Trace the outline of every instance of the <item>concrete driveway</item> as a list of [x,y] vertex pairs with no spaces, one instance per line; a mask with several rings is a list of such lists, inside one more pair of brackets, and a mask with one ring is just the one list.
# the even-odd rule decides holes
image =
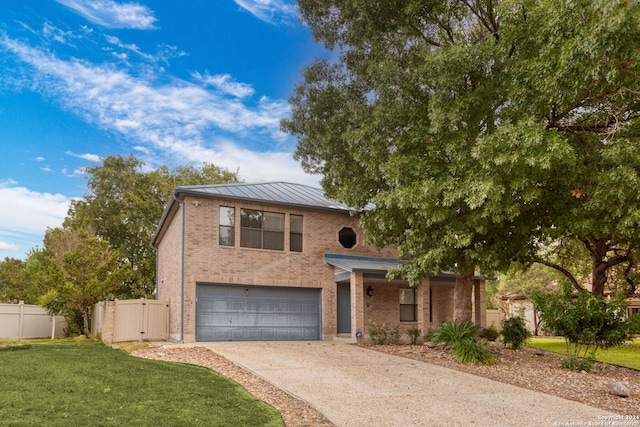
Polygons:
[[612,415],[605,411],[578,403],[430,364],[387,354],[344,343],[328,341],[308,342],[237,342],[199,343],[250,371],[291,394],[306,401],[338,426],[538,426],[597,425],[603,415]]

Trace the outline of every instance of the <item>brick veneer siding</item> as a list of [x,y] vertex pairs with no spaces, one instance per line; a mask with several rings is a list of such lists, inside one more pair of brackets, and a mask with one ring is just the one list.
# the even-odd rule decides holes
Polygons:
[[[393,248],[378,250],[373,246],[363,244],[363,232],[358,226],[358,219],[345,212],[312,210],[265,204],[247,203],[238,201],[186,195],[184,202],[185,224],[184,249],[184,329],[182,339],[186,342],[195,342],[195,314],[196,284],[202,283],[239,284],[244,285],[318,288],[322,290],[322,339],[335,336],[337,326],[335,269],[324,261],[324,253],[333,253],[397,258],[397,251]],[[182,211],[178,208],[174,214],[167,217],[164,231],[157,241],[158,253],[158,299],[170,300],[170,339],[180,340],[180,262],[182,246],[181,231]],[[242,208],[281,213],[285,213],[285,251],[244,248],[240,246],[240,229],[239,212]],[[235,247],[219,246],[219,206],[235,207],[236,211]],[[289,252],[289,214],[303,215],[303,252]],[[344,248],[338,241],[338,233],[344,227],[351,227],[357,234],[357,244],[351,249]]]

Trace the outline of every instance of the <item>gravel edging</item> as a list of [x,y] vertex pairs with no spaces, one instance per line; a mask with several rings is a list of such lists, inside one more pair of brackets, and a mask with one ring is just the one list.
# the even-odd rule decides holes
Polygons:
[[304,401],[299,399],[276,387],[252,373],[210,350],[202,347],[167,347],[152,344],[148,347],[134,351],[129,354],[137,357],[158,360],[191,364],[209,368],[238,383],[255,397],[270,405],[280,412],[285,426],[290,427],[336,427],[327,418]]

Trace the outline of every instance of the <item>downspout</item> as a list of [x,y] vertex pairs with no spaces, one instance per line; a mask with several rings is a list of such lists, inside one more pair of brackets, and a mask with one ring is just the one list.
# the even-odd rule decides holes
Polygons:
[[179,343],[184,343],[184,271],[185,249],[185,206],[184,201],[177,198],[175,192],[173,195],[173,200],[179,203],[181,208],[181,253],[180,276],[180,294],[181,298],[180,309],[180,334]]

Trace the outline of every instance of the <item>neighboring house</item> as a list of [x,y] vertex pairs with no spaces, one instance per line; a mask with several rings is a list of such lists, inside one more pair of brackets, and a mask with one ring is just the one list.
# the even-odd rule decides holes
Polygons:
[[[363,243],[364,235],[349,207],[327,198],[320,189],[291,183],[272,183],[187,186],[176,188],[153,236],[152,243],[157,250],[157,299],[170,301],[170,339],[182,342],[244,340],[324,340],[336,337],[355,337],[359,331],[366,338],[366,326],[370,320],[404,332],[417,327],[424,332],[452,319],[455,276],[448,274],[426,277],[416,288],[401,280],[387,281],[385,274],[401,262],[395,249],[391,247],[380,249]],[[475,323],[485,327],[486,318],[484,281],[479,278],[475,282]]]
[[532,335],[536,336],[541,334],[538,316],[534,308],[532,301],[522,292],[513,292],[501,296],[500,299],[502,302],[502,309],[506,318],[519,316],[525,320],[526,327]]

